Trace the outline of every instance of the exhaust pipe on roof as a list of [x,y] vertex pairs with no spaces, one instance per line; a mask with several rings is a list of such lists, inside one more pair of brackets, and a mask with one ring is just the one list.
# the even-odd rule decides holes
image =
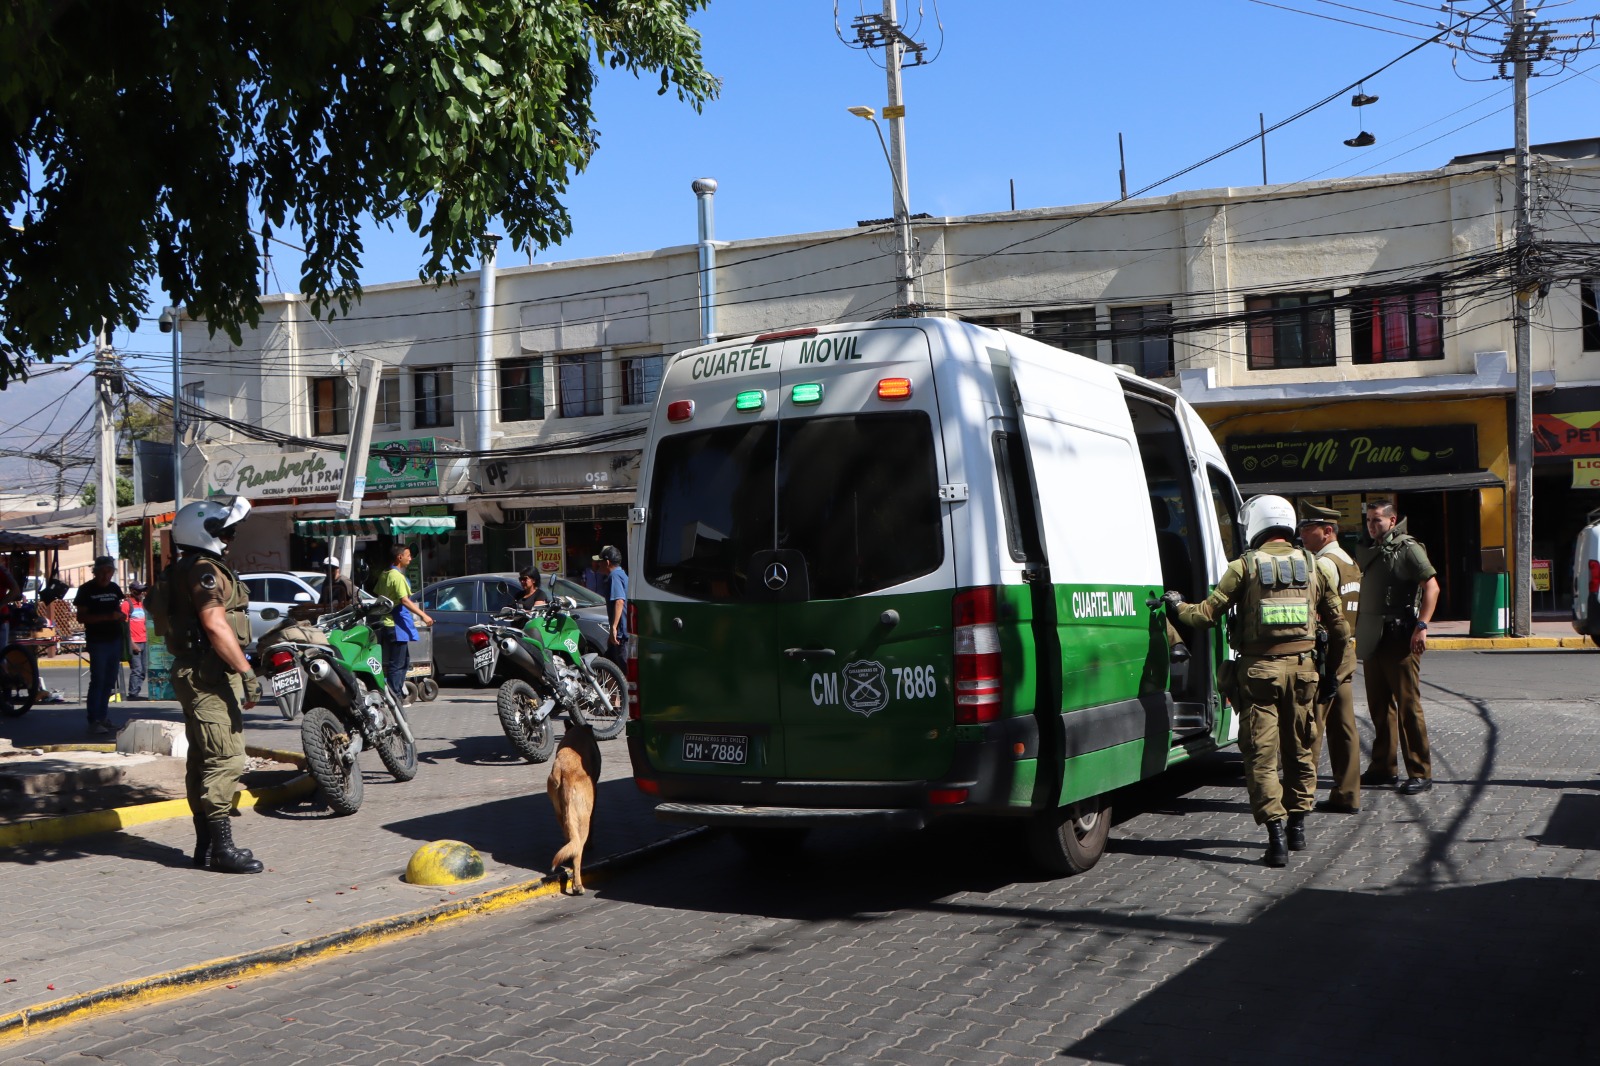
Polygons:
[[697,198],[701,344],[712,344],[717,338],[715,315],[715,281],[714,214],[713,199],[719,184],[713,178],[699,178],[691,184]]

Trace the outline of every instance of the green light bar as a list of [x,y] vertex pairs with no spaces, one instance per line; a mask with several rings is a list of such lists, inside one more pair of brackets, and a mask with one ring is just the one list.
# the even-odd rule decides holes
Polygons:
[[735,399],[735,409],[739,411],[761,410],[765,403],[765,390],[758,389],[745,391],[738,393]]
[[823,391],[822,383],[803,383],[793,386],[791,393],[791,401],[796,404],[815,404],[821,402]]

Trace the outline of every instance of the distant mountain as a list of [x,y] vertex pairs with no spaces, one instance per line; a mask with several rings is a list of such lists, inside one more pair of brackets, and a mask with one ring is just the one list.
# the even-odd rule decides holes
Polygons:
[[[89,369],[82,366],[59,370],[48,364],[35,366],[33,376],[25,382],[12,381],[0,394],[0,492],[51,495],[56,492],[57,467],[16,456],[11,453],[41,451],[59,455],[66,436],[86,413],[91,425],[94,396]],[[63,507],[78,506],[78,495],[85,480],[93,474],[90,467],[66,470]],[[72,436],[82,438],[82,426]]]

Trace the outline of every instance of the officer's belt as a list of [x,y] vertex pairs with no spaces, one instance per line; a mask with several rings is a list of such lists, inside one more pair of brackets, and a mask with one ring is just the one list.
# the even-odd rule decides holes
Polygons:
[[1286,642],[1268,646],[1262,649],[1249,651],[1244,653],[1256,657],[1272,657],[1302,654],[1313,650],[1316,641],[1309,639]]

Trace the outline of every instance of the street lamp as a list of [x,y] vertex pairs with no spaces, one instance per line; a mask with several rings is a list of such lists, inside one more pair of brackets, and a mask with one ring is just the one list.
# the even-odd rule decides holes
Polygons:
[[894,191],[894,215],[899,245],[899,276],[897,280],[901,308],[908,313],[915,303],[909,205],[907,204],[901,175],[892,158],[880,123],[873,108],[861,104],[846,108],[850,114],[871,122],[878,136],[885,160],[889,167]]
[[183,506],[182,455],[182,433],[180,361],[181,325],[182,309],[176,305],[164,308],[158,320],[160,332],[172,334],[172,375],[173,431],[172,449],[173,489],[173,506],[175,511]]

